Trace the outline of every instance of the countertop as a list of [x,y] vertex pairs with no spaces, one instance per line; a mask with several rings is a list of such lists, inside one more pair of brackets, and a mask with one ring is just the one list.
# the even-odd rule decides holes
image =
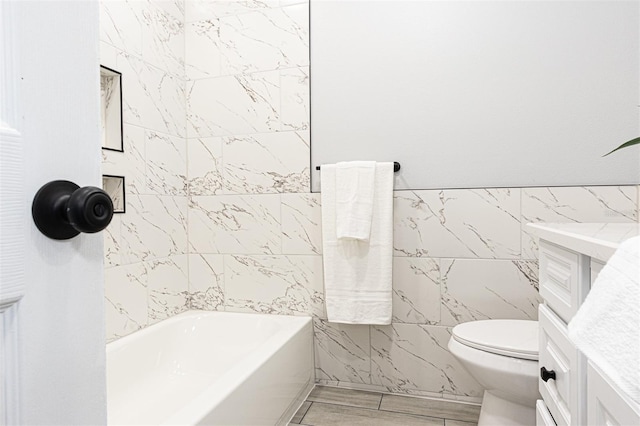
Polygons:
[[538,238],[555,244],[563,246],[569,249],[586,255],[604,262],[608,261],[622,242],[630,238],[640,235],[640,223],[530,223],[526,225]]

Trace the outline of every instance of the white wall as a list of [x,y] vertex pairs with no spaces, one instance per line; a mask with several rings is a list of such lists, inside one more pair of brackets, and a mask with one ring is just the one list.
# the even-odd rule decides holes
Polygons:
[[98,2],[58,1],[14,2],[18,12],[21,77],[20,97],[23,116],[21,127],[24,136],[26,189],[24,208],[27,253],[26,258],[26,294],[17,307],[19,334],[20,425],[82,425],[106,423],[106,400],[102,234],[84,234],[68,241],[51,241],[37,230],[31,218],[31,201],[37,190],[51,180],[68,179],[82,186],[91,185],[100,186],[99,82],[98,73]]
[[[619,184],[640,182],[640,152],[638,148],[604,158],[602,154],[639,135],[638,98],[640,87],[638,1],[344,1],[312,0],[311,24],[312,166],[350,160],[399,161],[403,167],[396,180],[396,189],[506,187]],[[313,171],[312,180],[316,189],[320,173]]]

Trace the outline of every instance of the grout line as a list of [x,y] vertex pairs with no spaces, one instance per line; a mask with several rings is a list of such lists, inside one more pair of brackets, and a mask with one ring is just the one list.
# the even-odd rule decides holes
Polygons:
[[523,234],[524,230],[523,221],[523,199],[524,193],[523,188],[519,188],[519,219],[520,227],[519,225],[520,253],[519,260],[524,260],[525,257],[524,252],[524,247],[523,245],[524,241]]
[[[314,402],[310,401],[308,402],[310,402],[309,406],[300,419],[300,422],[297,424],[303,424],[304,420],[304,419],[309,411]],[[307,402],[306,400],[305,402]]]
[[280,245],[279,250],[280,248],[280,253],[284,253],[284,244],[285,240],[284,238],[283,221],[283,217],[282,210],[283,200],[282,193],[278,193],[279,207],[279,216],[278,220],[279,224],[279,233]]
[[[343,409],[351,409],[373,411],[383,411],[387,413],[395,414],[399,416],[425,418],[436,420],[441,420],[443,425],[444,425],[447,420],[455,421],[464,423],[468,423],[470,425],[477,424],[474,422],[452,419],[448,419],[444,417],[439,417],[430,415],[406,412],[401,411],[387,410],[378,410],[370,408],[359,406],[344,404],[338,404],[327,402],[318,402],[318,404],[339,407]],[[304,419],[313,404],[317,402],[317,401],[312,402],[302,418],[300,424],[304,424]]]
[[369,369],[369,377],[368,384],[373,384],[372,381],[372,369],[373,365],[372,348],[372,329],[373,325],[369,325],[368,328],[368,347]]

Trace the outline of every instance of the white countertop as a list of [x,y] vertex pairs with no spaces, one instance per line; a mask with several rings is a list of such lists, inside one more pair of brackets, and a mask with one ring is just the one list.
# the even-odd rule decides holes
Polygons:
[[608,261],[622,242],[632,237],[640,235],[640,224],[636,223],[530,223],[526,226],[540,239],[563,246],[569,249],[586,255],[604,262]]

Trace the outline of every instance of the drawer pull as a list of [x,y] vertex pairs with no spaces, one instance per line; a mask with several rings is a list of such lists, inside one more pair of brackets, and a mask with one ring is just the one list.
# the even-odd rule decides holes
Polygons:
[[544,366],[540,370],[540,376],[543,381],[546,382],[550,379],[556,380],[556,375],[555,371],[551,370],[547,370]]

